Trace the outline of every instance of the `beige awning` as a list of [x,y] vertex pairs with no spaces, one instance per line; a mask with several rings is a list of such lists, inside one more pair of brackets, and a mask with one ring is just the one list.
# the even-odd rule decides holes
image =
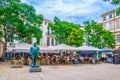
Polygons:
[[51,46],[49,47],[55,50],[64,50],[75,51],[77,49],[75,47],[66,45],[65,44],[61,44],[56,46]]

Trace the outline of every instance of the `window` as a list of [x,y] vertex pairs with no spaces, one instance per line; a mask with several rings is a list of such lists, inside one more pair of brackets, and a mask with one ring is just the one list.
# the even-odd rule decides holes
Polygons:
[[47,31],[47,35],[50,35],[50,28],[48,27]]
[[116,16],[119,16],[119,14],[116,10]]
[[45,20],[45,25],[47,25],[47,22]]
[[12,36],[10,38],[10,42],[14,42],[14,34],[12,34]]
[[103,17],[103,21],[107,20],[106,19],[106,17]]
[[55,45],[58,45],[58,43],[56,39],[55,40]]
[[112,18],[112,14],[110,14],[109,17],[110,20]]
[[22,44],[23,43],[23,39],[19,39],[19,44]]
[[117,19],[116,22],[116,29],[120,28],[119,27],[119,19]]
[[47,46],[50,46],[50,40],[51,39],[47,38]]
[[113,29],[112,22],[109,22],[109,29],[112,30]]
[[14,42],[14,38],[12,38],[11,37],[10,42]]
[[54,38],[53,37],[51,42],[53,47],[54,45]]
[[106,31],[106,23],[104,23],[103,26]]
[[116,40],[117,38],[116,42],[120,42],[120,34],[115,37],[117,37]]

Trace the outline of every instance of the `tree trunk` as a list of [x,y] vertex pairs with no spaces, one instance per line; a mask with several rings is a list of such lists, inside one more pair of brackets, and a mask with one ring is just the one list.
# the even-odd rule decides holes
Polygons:
[[7,39],[5,39],[5,41],[3,45],[3,50],[1,60],[2,61],[6,60],[5,59],[5,55],[7,48]]
[[3,62],[5,59],[5,55],[7,48],[7,44],[5,43],[3,47],[3,53],[1,59]]
[[3,44],[4,42],[3,46],[3,50],[1,60],[2,61],[6,60],[5,59],[5,55],[7,48],[7,30],[5,25],[3,25],[4,33],[4,40]]

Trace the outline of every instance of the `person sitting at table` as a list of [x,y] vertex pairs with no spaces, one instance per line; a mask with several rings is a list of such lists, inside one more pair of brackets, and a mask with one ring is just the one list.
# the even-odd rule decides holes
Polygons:
[[46,56],[45,60],[45,64],[48,65],[50,64],[50,61],[48,56]]
[[75,56],[74,63],[75,65],[78,64],[78,60]]
[[42,66],[43,65],[45,64],[45,60],[44,57],[42,57],[41,62]]
[[81,67],[84,62],[84,57],[82,56],[80,56],[80,61]]
[[89,62],[89,57],[87,56],[85,56],[85,63],[88,64]]

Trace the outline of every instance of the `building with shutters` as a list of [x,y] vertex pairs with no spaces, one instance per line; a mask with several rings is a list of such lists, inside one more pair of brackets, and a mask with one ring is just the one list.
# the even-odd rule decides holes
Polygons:
[[115,10],[109,11],[107,12],[102,14],[101,16],[103,19],[102,24],[104,28],[104,29],[109,30],[115,34],[116,40],[116,49],[119,45],[120,47],[120,16],[118,12],[117,13],[117,9],[113,9]]

